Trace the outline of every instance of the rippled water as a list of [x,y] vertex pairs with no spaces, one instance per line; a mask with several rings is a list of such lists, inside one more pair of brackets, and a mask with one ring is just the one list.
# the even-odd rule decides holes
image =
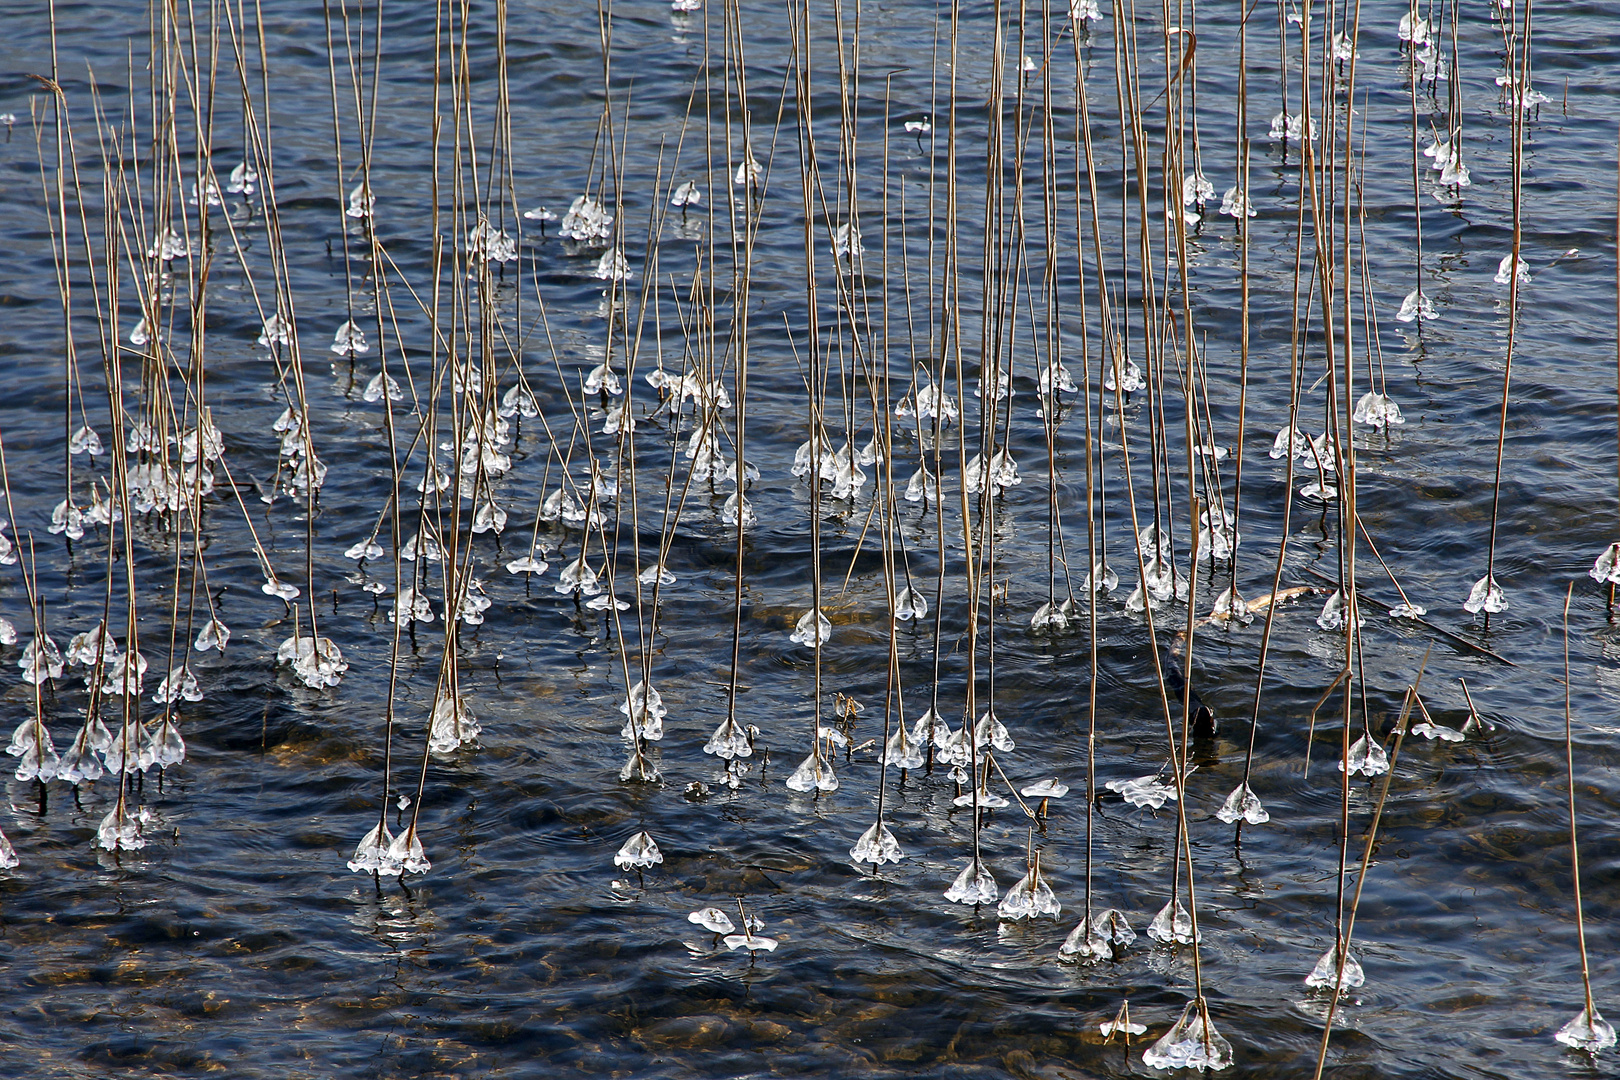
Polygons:
[[[428,762],[420,821],[432,872],[378,883],[343,866],[379,805],[391,625],[341,552],[373,529],[389,488],[381,406],[360,399],[375,362],[333,363],[324,346],[346,312],[321,6],[270,2],[264,10],[277,181],[317,443],[332,469],[315,522],[315,582],[302,572],[303,510],[252,498],[275,471],[278,395],[241,272],[224,258],[210,287],[209,396],[247,505],[286,578],[310,589],[352,668],[337,690],[309,692],[272,664],[292,619],[266,595],[239,509],[216,493],[203,534],[210,581],[235,636],[223,658],[192,656],[209,697],[182,712],[188,760],[137,782],[154,816],[145,850],[115,858],[92,845],[116,787],[9,782],[3,826],[23,864],[0,877],[0,953],[12,988],[0,1031],[17,1075],[740,1076],[746,1075],[1113,1076],[1150,1071],[1096,1031],[1125,995],[1156,1037],[1192,994],[1191,954],[1137,943],[1121,961],[1076,968],[1056,952],[1084,905],[1088,637],[1030,635],[1027,621],[1046,596],[1047,476],[1031,349],[1016,345],[1013,450],[1024,480],[1003,499],[993,700],[1019,745],[1001,763],[1019,784],[1055,774],[1075,788],[1037,837],[1063,916],[1013,925],[942,899],[970,845],[970,821],[942,770],[890,786],[885,813],[909,857],[875,876],[851,868],[847,850],[873,819],[879,767],[870,749],[838,760],[840,790],[812,801],[782,784],[808,747],[814,662],[787,634],[810,602],[807,488],[788,469],[808,429],[799,366],[807,330],[796,110],[781,103],[792,28],[778,6],[747,11],[744,27],[755,143],[770,169],[752,282],[748,457],[762,469],[745,561],[740,709],[769,749],[734,793],[699,748],[725,713],[735,559],[718,498],[694,497],[675,528],[652,675],[670,709],[658,785],[621,785],[623,672],[610,622],[551,589],[499,569],[522,551],[553,446],[536,423],[523,424],[502,494],[513,521],[502,542],[477,537],[474,558],[495,605],[462,642],[462,683],[484,728],[478,748]],[[1364,4],[1357,106],[1365,115],[1366,246],[1387,381],[1408,422],[1388,435],[1358,435],[1361,516],[1380,551],[1434,627],[1384,620],[1376,604],[1398,599],[1364,546],[1366,708],[1386,732],[1427,648],[1426,700],[1440,723],[1463,721],[1462,677],[1498,733],[1460,743],[1406,741],[1355,927],[1368,982],[1342,1009],[1328,1068],[1333,1075],[1538,1077],[1594,1071],[1550,1038],[1581,1005],[1563,785],[1560,605],[1572,578],[1571,649],[1588,936],[1598,1003],[1614,1000],[1614,727],[1620,630],[1585,569],[1615,536],[1614,117],[1620,82],[1614,12],[1599,3],[1536,10],[1536,85],[1551,97],[1526,125],[1523,303],[1512,382],[1496,571],[1513,605],[1486,630],[1461,605],[1483,568],[1507,325],[1507,290],[1491,279],[1510,242],[1509,125],[1499,90],[1502,35],[1483,4],[1463,12],[1459,76],[1472,186],[1455,209],[1422,195],[1426,286],[1441,316],[1421,331],[1392,317],[1413,282],[1410,98],[1394,31],[1402,5]],[[1207,996],[1242,1076],[1297,1076],[1314,1064],[1322,1009],[1301,981],[1333,938],[1340,805],[1336,708],[1308,735],[1309,711],[1339,671],[1343,637],[1316,629],[1317,595],[1277,618],[1252,781],[1273,819],[1236,837],[1212,815],[1242,774],[1261,629],[1198,632],[1191,680],[1222,721],[1187,788]],[[104,530],[70,546],[44,530],[63,487],[62,326],[29,109],[47,107],[28,72],[48,72],[48,21],[35,5],[14,5],[0,51],[0,107],[20,118],[4,147],[1,424],[19,539],[34,534],[41,594],[58,641],[99,619],[109,589]],[[1250,38],[1252,348],[1239,583],[1247,596],[1268,592],[1288,492],[1267,448],[1286,416],[1298,159],[1263,137],[1278,102],[1275,17],[1266,12]],[[885,82],[890,73],[891,371],[898,391],[940,317],[920,226],[909,230],[913,309],[902,318],[898,203],[915,223],[928,205],[929,145],[900,126],[932,110],[936,9],[915,3],[863,10],[859,131],[868,259],[880,254]],[[599,24],[589,5],[529,5],[508,13],[517,205],[563,209],[586,183],[602,100]],[[654,0],[613,10],[613,133],[625,146],[620,214],[639,285],[659,165],[724,203],[725,172],[703,175],[693,144],[670,166],[703,56],[703,13],[682,22]],[[383,242],[413,285],[428,287],[434,11],[428,4],[387,11],[373,180]],[[1125,581],[1098,613],[1097,782],[1157,772],[1167,753],[1146,625],[1122,607],[1132,583],[1116,430],[1109,428],[1108,552]],[[602,356],[596,261],[532,231],[500,294],[555,432],[569,417],[547,340],[571,386]],[[825,519],[822,560],[835,636],[823,652],[822,685],[868,704],[854,741],[880,737],[888,645],[881,565],[866,526],[869,497]],[[83,170],[99,178],[91,89],[115,117],[145,62],[145,14],[125,5],[58,4],[59,59]],[[1103,801],[1094,820],[1096,904],[1123,908],[1139,933],[1168,897],[1174,816]],[[1191,237],[1194,327],[1206,337],[1217,438],[1237,437],[1238,253],[1229,219],[1212,213]],[[965,309],[976,342],[991,10],[964,10],[959,77]],[[1236,25],[1226,7],[1198,14],[1198,105],[1203,168],[1220,192],[1234,175]],[[1071,46],[1052,46],[1059,174],[1064,348],[1079,356]],[[411,794],[443,639],[437,622],[403,642],[397,788]],[[1105,230],[1117,228],[1122,187],[1109,20],[1085,39]],[[1319,586],[1337,574],[1335,517],[1296,501],[1284,584]],[[1077,402],[1059,427],[1056,478],[1074,565],[1084,574],[1084,422]],[[782,944],[751,963],[685,920],[688,911],[742,897]],[[146,640],[166,640],[174,552],[160,527],[135,528]],[[813,124],[828,184],[836,176],[839,97],[829,12],[817,10]],[[968,676],[959,553],[951,554],[940,677],[941,712],[958,721]],[[657,417],[639,431],[641,544],[659,539],[668,429]],[[980,840],[1003,890],[1021,874],[1029,832],[1014,813],[994,811]],[[468,40],[481,141],[494,117],[494,12],[482,7]],[[900,632],[908,721],[920,714],[934,669],[931,622]],[[659,273],[687,287],[706,217],[665,222]],[[665,280],[659,327],[637,363],[680,366],[683,314]],[[911,574],[927,583],[937,574],[934,517],[903,504]],[[665,862],[643,876],[616,869],[612,855],[639,829],[653,833]],[[92,415],[107,415],[93,321],[75,327]],[[240,102],[222,81],[216,160],[240,160]],[[85,695],[65,684],[45,700],[59,746],[71,737]],[[18,566],[0,576],[0,612],[25,625],[28,604]],[[426,377],[430,341],[397,295],[416,378]],[[1358,854],[1378,788],[1355,784],[1350,849]],[[16,720],[31,706],[11,648],[4,686]],[[1320,431],[1325,389],[1307,395],[1301,425]],[[820,253],[824,328],[832,314],[830,254]],[[1129,412],[1134,452],[1146,445],[1140,403]],[[113,624],[123,625],[122,565],[115,567]],[[1163,84],[1158,60],[1141,74],[1145,98]],[[243,232],[263,273],[259,219]],[[1139,455],[1138,510],[1152,512]],[[1173,477],[1185,451],[1172,416]],[[1313,335],[1306,379],[1322,370]]]

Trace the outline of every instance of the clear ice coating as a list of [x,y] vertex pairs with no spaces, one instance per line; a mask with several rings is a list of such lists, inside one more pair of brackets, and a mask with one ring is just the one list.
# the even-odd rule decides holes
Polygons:
[[294,635],[284,640],[277,651],[277,664],[290,664],[296,677],[312,690],[338,686],[349,667],[335,642],[324,636],[315,637]]
[[850,850],[851,861],[859,867],[867,864],[880,865],[886,862],[898,863],[904,856],[896,838],[888,827],[881,822],[876,822],[865,831]]
[[508,562],[506,568],[509,574],[527,574],[540,575],[545,573],[549,568],[549,564],[532,552],[528,555]]
[[1194,173],[1184,176],[1182,186],[1182,201],[1184,206],[1191,206],[1203,203],[1213,198],[1215,190],[1214,186],[1199,170]]
[[587,563],[583,550],[580,556],[560,571],[558,583],[553,590],[560,595],[575,593],[585,597],[595,596],[602,591],[597,574]]
[[22,671],[23,680],[36,686],[45,681],[61,678],[64,670],[64,659],[57,645],[47,634],[41,633],[29,642],[16,663]]
[[1246,783],[1241,783],[1230,794],[1215,815],[1222,822],[1233,824],[1240,820],[1249,824],[1262,824],[1270,821],[1270,815],[1264,808],[1261,802]]
[[1293,427],[1285,427],[1278,432],[1268,455],[1273,459],[1279,459],[1291,455],[1296,459],[1311,459],[1310,441],[1304,433]]
[[1217,1031],[1208,1017],[1207,1006],[1201,997],[1188,1002],[1179,1020],[1143,1054],[1143,1063],[1152,1068],[1164,1070],[1183,1068],[1217,1071],[1232,1065],[1232,1046]]
[[673,192],[670,199],[670,205],[679,208],[700,204],[702,200],[702,194],[695,181],[686,181],[679,185]]
[[903,722],[895,724],[895,729],[886,742],[881,760],[883,764],[909,770],[921,768],[924,763],[924,742],[909,735]]
[[[1494,276],[1495,283],[1501,285],[1510,285],[1515,277],[1515,265],[1513,253],[1509,253],[1503,257]],[[1528,284],[1531,280],[1528,263],[1520,257],[1516,264],[1516,274],[1519,284]]]
[[[80,728],[67,752],[61,755],[56,774],[58,778],[72,785],[83,781],[93,782],[104,774],[102,762],[97,758],[91,743],[93,735],[90,725]],[[104,747],[111,739],[110,734],[102,730],[105,740],[100,744]]]
[[777,948],[779,943],[776,939],[754,933],[754,928],[745,928],[745,933],[726,936],[723,940],[729,950],[735,951],[740,948],[746,949],[751,953],[762,951],[773,951]]
[[832,629],[830,621],[817,610],[811,610],[802,615],[797,622],[794,630],[790,635],[790,640],[807,647],[823,644],[830,640]]
[[1024,876],[1008,890],[998,906],[998,918],[1013,921],[1047,915],[1055,919],[1061,911],[1061,906],[1049,884],[1040,871],[1040,860],[1038,854]]
[[[334,354],[341,356],[365,354],[370,351],[363,329],[355,324],[351,319],[344,322],[335,333],[331,349]],[[368,397],[367,401],[373,401],[378,399]],[[399,400],[399,397],[390,396],[394,400]],[[392,389],[397,390],[397,383]]]
[[429,721],[429,750],[437,754],[449,754],[463,746],[471,746],[481,731],[481,727],[476,720],[465,697],[456,697],[447,691],[441,691],[435,702]]
[[602,203],[588,195],[581,195],[574,200],[559,227],[559,234],[564,238],[589,243],[605,241],[611,236],[614,219]]
[[19,763],[15,775],[18,780],[26,782],[37,778],[41,783],[48,782],[59,774],[61,763],[48,728],[38,718],[30,718],[23,721],[15,730],[6,752],[19,758]]
[[1472,614],[1476,614],[1483,610],[1487,613],[1497,613],[1507,610],[1509,603],[1502,588],[1495,582],[1493,577],[1487,575],[1474,583],[1467,600],[1463,605],[1465,610]]
[[1246,193],[1239,186],[1231,186],[1223,194],[1219,213],[1238,219],[1255,217],[1257,213]]
[[919,717],[912,730],[912,740],[920,747],[925,747],[932,743],[936,748],[943,749],[949,746],[954,736],[950,727],[934,709],[930,708]]
[[1425,721],[1414,725],[1410,729],[1412,734],[1421,735],[1429,740],[1439,739],[1446,742],[1457,742],[1464,741],[1466,737],[1462,731]]
[[362,182],[351,190],[348,197],[348,205],[345,213],[349,217],[361,220],[368,220],[373,216],[376,200],[366,184]]
[[1194,937],[1191,916],[1179,899],[1175,898],[1164,906],[1153,919],[1147,930],[1148,936],[1161,943],[1190,944],[1194,943]]
[[629,280],[633,275],[629,262],[621,249],[614,248],[606,251],[600,258],[593,272],[593,276],[597,279],[616,282]]
[[628,718],[620,736],[628,739],[638,737],[658,742],[663,736],[662,720],[668,712],[657,689],[638,681],[631,689],[625,702],[620,704],[619,711]]
[[122,799],[119,799],[112,809],[105,816],[98,827],[97,836],[97,845],[106,851],[137,850],[145,846],[147,842],[140,834],[140,824],[138,816],[129,814]]
[[153,696],[153,701],[158,704],[168,704],[182,700],[193,702],[202,700],[203,694],[196,676],[184,665],[172,668],[169,674],[159,685]]
[[1397,35],[1400,41],[1419,47],[1426,45],[1437,31],[1434,21],[1409,11],[1400,18],[1397,30]]
[[704,752],[725,759],[748,757],[752,755],[752,745],[746,729],[736,723],[733,718],[727,717],[717,728],[703,748]]
[[1331,632],[1348,628],[1351,622],[1351,610],[1342,591],[1336,590],[1325,603],[1323,608],[1316,621],[1321,629]]
[[1107,960],[1117,958],[1137,937],[1124,913],[1116,909],[1105,909],[1092,915],[1089,922],[1083,918],[1060,946],[1059,957],[1065,959],[1084,959]]
[[702,927],[716,934],[731,934],[736,928],[726,911],[711,906],[694,911],[688,914],[687,918],[689,922]]
[[818,791],[827,792],[836,791],[839,785],[830,759],[816,750],[812,752],[785,782],[791,790],[802,792]]
[[761,163],[755,157],[751,156],[738,165],[733,177],[733,184],[737,186],[748,185],[758,187],[762,181],[764,169]]
[[[1363,774],[1370,778],[1387,772],[1389,767],[1387,753],[1379,742],[1365,734],[1350,747],[1348,758],[1348,771],[1350,775]],[[1339,766],[1341,771],[1345,771],[1345,762],[1341,761]]]
[[991,873],[979,860],[971,858],[944,895],[949,902],[973,905],[995,903],[1000,892]]
[[398,381],[384,372],[380,372],[368,381],[362,393],[362,399],[368,403],[374,403],[381,400],[386,396],[390,401],[401,401],[404,397],[404,393]]
[[1130,1021],[1128,998],[1123,1001],[1114,1019],[1102,1022],[1098,1027],[1106,1043],[1116,1035],[1120,1035],[1128,1041],[1131,1036],[1143,1034],[1148,1030],[1145,1025]]
[[1279,112],[1271,119],[1268,136],[1275,141],[1301,142],[1305,139],[1316,140],[1317,128],[1314,118],[1310,119],[1307,126],[1304,115]]
[[1120,795],[1133,806],[1158,810],[1168,801],[1176,801],[1177,795],[1175,787],[1162,781],[1158,775],[1150,775],[1127,780],[1116,780],[1107,782],[1104,786]]
[[1119,579],[1117,573],[1100,558],[1088,574],[1082,586],[1084,591],[1112,593],[1118,587]]
[[1441,317],[1434,308],[1434,301],[1430,301],[1419,287],[1406,294],[1405,300],[1401,300],[1401,309],[1395,313],[1395,322],[1411,322],[1421,319],[1425,322],[1431,322]]
[[1574,1049],[1595,1052],[1615,1045],[1617,1040],[1616,1032],[1613,1026],[1605,1021],[1594,1005],[1590,1012],[1584,1008],[1554,1034],[1555,1040]]
[[1304,979],[1306,986],[1312,989],[1332,989],[1337,974],[1338,988],[1340,992],[1360,987],[1365,984],[1365,976],[1361,965],[1348,949],[1344,949],[1342,973],[1339,968],[1340,950],[1335,946],[1328,949],[1317,961],[1313,969]]
[[1243,626],[1250,624],[1254,617],[1249,611],[1248,606],[1234,586],[1230,586],[1216,598],[1211,614],[1211,619],[1228,625]]
[[663,862],[663,856],[656,843],[647,831],[641,831],[631,836],[614,856],[614,863],[621,868],[649,868]]
[[996,717],[993,711],[987,709],[981,716],[974,729],[974,742],[979,749],[989,746],[1000,752],[1012,752],[1016,745],[1005,726]]
[[921,592],[907,585],[896,596],[894,606],[894,616],[899,621],[920,620],[927,615],[929,608],[927,599]]
[[968,807],[974,805],[976,799],[978,807],[985,809],[998,809],[1010,805],[1008,800],[990,791],[986,785],[982,783],[975,791],[966,792],[953,798],[953,806]]
[[289,346],[292,341],[292,329],[290,321],[277,312],[272,314],[264,321],[261,332],[257,340],[258,345],[274,348],[276,346]]
[[1057,633],[1066,630],[1069,624],[1068,601],[1053,602],[1049,601],[1040,606],[1031,618],[1031,627],[1033,631]]
[[1620,541],[1610,544],[1598,557],[1587,574],[1597,583],[1620,584]]
[[1116,356],[1113,363],[1104,371],[1104,386],[1106,390],[1121,393],[1132,393],[1147,387],[1146,379],[1140,367],[1131,360]]
[[1386,395],[1374,392],[1368,392],[1359,399],[1352,416],[1354,422],[1379,430],[1396,425],[1403,425],[1405,420],[1398,405]]
[[347,865],[352,872],[375,872],[387,874],[397,874],[398,870],[388,870],[388,851],[394,839],[385,822],[379,820],[378,824],[365,834],[357,846]]
[[385,854],[385,866],[380,872],[385,874],[398,875],[405,872],[416,873],[426,873],[431,867],[431,862],[427,858],[414,823],[392,840]]

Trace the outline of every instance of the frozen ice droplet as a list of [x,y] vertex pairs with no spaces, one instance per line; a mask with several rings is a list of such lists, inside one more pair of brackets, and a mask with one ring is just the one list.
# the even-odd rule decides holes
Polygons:
[[1067,601],[1057,602],[1049,601],[1040,605],[1031,618],[1031,629],[1038,633],[1061,633],[1068,628],[1069,621],[1066,609]]
[[788,779],[785,783],[792,790],[802,792],[818,791],[827,792],[836,791],[839,785],[830,759],[814,749]]
[[1445,742],[1460,742],[1466,739],[1465,733],[1447,726],[1425,721],[1412,726],[1410,730],[1412,734],[1420,735],[1431,740],[1438,739]]
[[1286,427],[1278,431],[1268,455],[1273,459],[1279,459],[1290,455],[1297,459],[1307,459],[1311,456],[1309,439],[1298,428]]
[[904,856],[896,838],[888,827],[880,821],[875,823],[865,831],[850,850],[851,861],[858,867],[870,864],[874,866],[889,862],[898,863]]
[[[1514,275],[1514,255],[1510,253],[1502,258],[1494,278],[1495,283],[1501,285],[1510,285]],[[1520,257],[1516,263],[1517,279],[1520,284],[1528,284],[1531,280],[1528,263]]]
[[736,928],[726,911],[711,906],[694,911],[688,914],[687,918],[689,922],[701,926],[710,931],[717,934],[728,934],[733,932]]
[[1146,1026],[1130,1020],[1128,999],[1123,1001],[1114,1019],[1102,1022],[1098,1027],[1106,1042],[1118,1035],[1128,1043],[1131,1036],[1143,1034],[1147,1031]]
[[1174,785],[1163,782],[1158,775],[1150,775],[1128,780],[1109,781],[1103,786],[1118,793],[1128,802],[1135,806],[1158,810],[1168,801],[1176,801],[1177,795]]
[[1325,603],[1321,613],[1316,620],[1319,627],[1327,631],[1335,631],[1348,628],[1352,620],[1350,608],[1342,591],[1336,590]]
[[1105,909],[1093,914],[1089,922],[1083,918],[1059,948],[1059,958],[1106,960],[1118,957],[1137,937],[1124,913],[1116,909]]
[[747,949],[751,954],[762,951],[773,952],[778,946],[779,942],[775,939],[755,933],[753,927],[744,927],[744,933],[729,935],[722,940],[730,950]]
[[[357,355],[369,352],[369,346],[362,328],[350,320],[346,320],[335,333],[331,351],[338,356]],[[366,400],[376,400],[374,397]],[[392,400],[399,400],[396,396]]]
[[1421,319],[1426,322],[1436,320],[1437,311],[1431,300],[1418,289],[1414,289],[1404,298],[1396,316],[1397,321],[1410,322]]
[[1177,897],[1163,907],[1148,926],[1148,936],[1161,943],[1192,944],[1194,940],[1191,916]]
[[1589,1013],[1584,1008],[1555,1034],[1556,1040],[1572,1048],[1592,1052],[1614,1046],[1617,1040],[1615,1028],[1604,1020],[1594,1006]]
[[795,629],[790,635],[790,641],[809,647],[819,644],[823,644],[830,640],[832,630],[830,621],[817,610],[810,610],[800,617],[796,624]]
[[270,576],[261,587],[261,591],[268,595],[277,597],[289,602],[299,597],[300,591],[296,586],[281,581],[274,576]]
[[974,740],[977,747],[981,749],[987,746],[1004,753],[1013,751],[1016,745],[1004,724],[1001,723],[992,710],[987,710],[981,716],[974,729]]
[[1306,986],[1312,989],[1332,988],[1337,978],[1339,992],[1361,987],[1366,982],[1362,967],[1349,950],[1344,950],[1342,973],[1339,969],[1340,950],[1336,947],[1330,947],[1319,959],[1312,970],[1304,979]]
[[120,798],[100,823],[97,833],[98,846],[109,851],[134,851],[146,846],[147,841],[140,835],[140,822],[137,815],[128,814],[124,801]]
[[924,763],[924,741],[909,734],[903,722],[895,724],[895,729],[886,743],[881,760],[883,764],[909,770],[921,768]]
[[1253,621],[1253,616],[1250,612],[1246,603],[1234,587],[1228,587],[1217,598],[1212,609],[1211,618],[1229,626],[1245,626]]
[[379,820],[378,824],[365,834],[357,846],[347,865],[352,872],[388,872],[383,869],[387,863],[387,853],[394,839],[385,822]]
[[920,620],[927,615],[929,608],[927,598],[919,591],[909,586],[902,589],[896,596],[893,610],[895,618],[899,621]]
[[398,875],[404,872],[417,873],[426,873],[431,867],[431,862],[427,858],[416,828],[413,824],[391,842],[385,854],[386,867],[382,872],[386,874]]
[[944,895],[949,902],[973,905],[995,903],[1000,892],[990,871],[978,859],[971,859]]
[[1251,218],[1257,216],[1257,212],[1254,208],[1251,201],[1241,187],[1233,186],[1224,191],[1219,213],[1236,219]]
[[1613,584],[1620,583],[1620,542],[1615,542],[1608,546],[1596,560],[1587,575],[1597,582]]
[[1495,582],[1493,576],[1487,575],[1474,583],[1468,599],[1464,604],[1464,609],[1472,614],[1477,614],[1482,610],[1488,613],[1498,613],[1504,611],[1510,606],[1502,588]]
[[1381,430],[1393,425],[1401,425],[1405,423],[1404,416],[1396,403],[1385,395],[1377,392],[1368,392],[1359,399],[1352,416],[1353,422],[1366,425],[1376,430]]
[[1242,783],[1232,791],[1216,815],[1219,820],[1231,824],[1241,820],[1249,824],[1262,824],[1270,820],[1270,815],[1264,808],[1261,802],[1246,783]]
[[618,851],[613,860],[616,865],[622,868],[648,868],[663,862],[663,856],[656,843],[647,831],[641,831],[631,836]]
[[1208,1017],[1207,1006],[1201,997],[1188,1002],[1179,1020],[1143,1054],[1143,1063],[1152,1068],[1164,1070],[1184,1068],[1215,1071],[1227,1068],[1232,1064],[1232,1048],[1229,1042],[1217,1033]]
[[1038,851],[1034,860],[1024,876],[1008,890],[998,907],[998,918],[1013,921],[1045,915],[1055,918],[1060,914],[1061,905],[1040,869],[1040,856]]
[[[1382,745],[1368,735],[1364,735],[1350,747],[1348,758],[1348,772],[1352,775],[1361,773],[1369,777],[1380,775],[1388,771],[1388,756]],[[1339,768],[1345,772],[1346,763],[1341,760]]]

